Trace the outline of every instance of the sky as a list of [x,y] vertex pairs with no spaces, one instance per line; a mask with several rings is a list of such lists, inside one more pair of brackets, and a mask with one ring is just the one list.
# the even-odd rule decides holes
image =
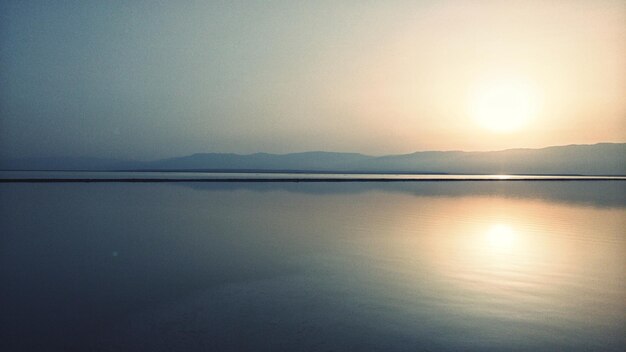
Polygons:
[[201,152],[284,153],[317,150],[351,152],[379,155],[429,150],[497,150],[510,148],[626,141],[626,1],[415,1],[234,1],[54,1],[0,1],[0,158],[63,156],[80,156],[148,160]]

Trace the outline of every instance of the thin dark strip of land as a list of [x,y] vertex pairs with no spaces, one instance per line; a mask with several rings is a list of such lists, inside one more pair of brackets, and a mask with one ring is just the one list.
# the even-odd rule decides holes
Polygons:
[[459,178],[356,178],[8,178],[0,179],[0,183],[150,183],[183,182],[330,182],[419,182],[441,182],[476,181],[480,182],[491,181],[596,181],[626,181],[626,178],[604,177],[586,177],[582,178],[562,177],[539,178],[535,177],[491,178],[464,178]]

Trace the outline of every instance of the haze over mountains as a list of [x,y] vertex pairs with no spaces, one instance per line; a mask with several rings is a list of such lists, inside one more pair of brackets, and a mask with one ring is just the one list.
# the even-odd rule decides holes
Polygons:
[[494,174],[626,175],[626,143],[601,143],[592,145],[579,145],[557,146],[538,149],[514,149],[486,152],[438,151],[415,152],[410,154],[392,155],[375,157],[356,153],[314,152],[283,154],[258,153],[246,155],[226,153],[201,153],[180,157],[145,162],[95,158],[76,158],[66,157],[13,159],[0,161],[0,170],[63,170],[116,171],[122,170],[137,171],[181,170],[198,171],[259,171],[263,172],[278,171],[319,172],[424,173]]

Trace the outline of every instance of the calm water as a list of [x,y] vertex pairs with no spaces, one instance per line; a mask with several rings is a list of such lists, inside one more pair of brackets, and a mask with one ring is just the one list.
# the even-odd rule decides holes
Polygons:
[[626,180],[626,176],[595,176],[567,175],[476,175],[442,174],[399,174],[385,173],[381,174],[369,173],[365,174],[351,173],[342,174],[334,173],[283,173],[271,172],[257,173],[251,172],[239,173],[217,172],[183,172],[145,171],[133,172],[81,171],[6,171],[0,170],[0,180],[13,179],[33,179],[37,180],[52,179],[74,180],[78,179],[103,180],[129,179],[134,180],[179,180],[184,181],[255,180],[346,180],[415,180],[420,181],[427,180],[453,181],[474,180],[560,180]]
[[0,184],[0,351],[327,351],[331,350],[380,351],[530,351],[622,351],[626,349],[626,181],[528,182],[320,183],[190,183],[128,184],[122,183]]

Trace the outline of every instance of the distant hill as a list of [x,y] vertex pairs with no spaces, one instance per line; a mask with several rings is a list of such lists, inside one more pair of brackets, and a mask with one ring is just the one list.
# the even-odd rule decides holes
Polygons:
[[408,154],[377,157],[354,153],[315,152],[280,154],[257,153],[248,155],[217,153],[200,153],[187,156],[145,162],[110,159],[84,158],[37,158],[4,160],[0,161],[0,170],[137,170],[241,171],[341,172],[423,173],[492,174],[626,175],[626,143],[601,143],[593,145],[579,145],[557,146],[539,149],[513,149],[489,152],[437,151],[419,152]]
[[592,145],[580,145],[558,146],[539,149],[514,149],[490,152],[463,152],[459,151],[445,152],[419,152],[406,155],[388,156],[376,158],[362,167],[366,170],[388,169],[398,171],[409,171],[421,169],[437,172],[472,174],[558,174],[605,175],[626,175],[626,144],[603,143]]
[[313,171],[346,170],[368,162],[373,157],[355,153],[313,152],[279,154],[257,153],[248,155],[209,153],[196,154],[189,156],[160,160],[147,163],[146,167],[153,169],[202,169],[235,170],[290,170]]

